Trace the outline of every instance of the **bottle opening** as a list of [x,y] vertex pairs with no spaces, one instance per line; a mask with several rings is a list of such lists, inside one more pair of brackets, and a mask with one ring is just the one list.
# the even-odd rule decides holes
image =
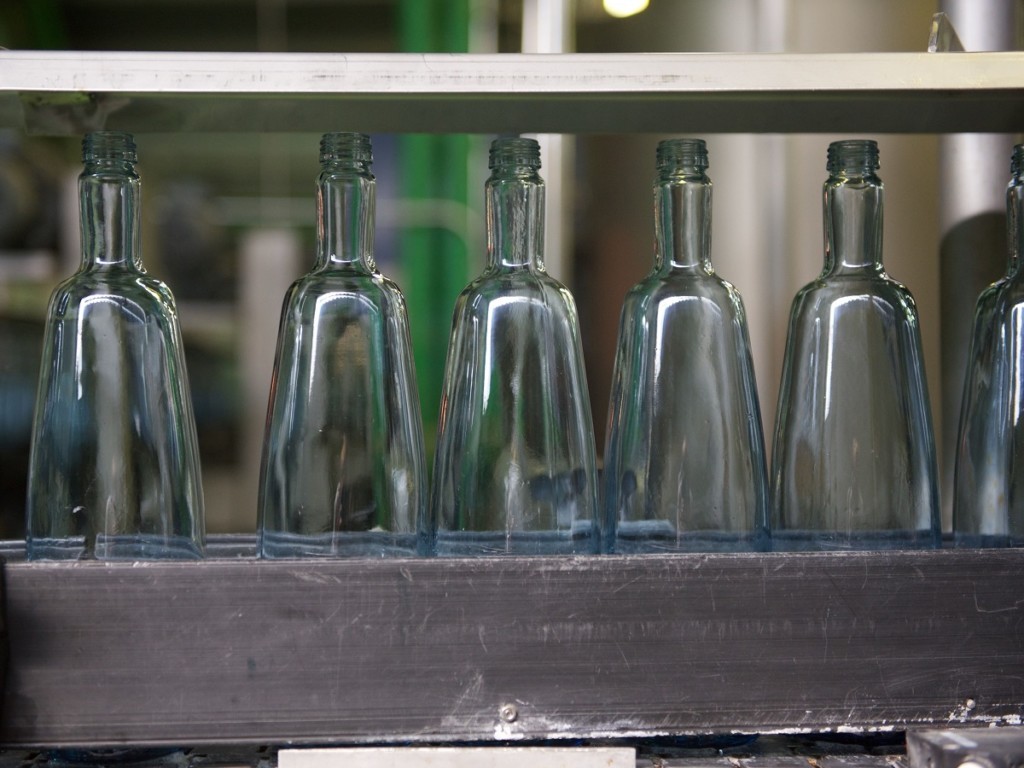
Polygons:
[[657,167],[659,171],[668,173],[690,169],[701,171],[707,169],[709,165],[707,148],[704,140],[688,138],[666,139],[658,144],[656,156]]
[[362,133],[348,132],[325,133],[321,138],[320,147],[320,163],[340,162],[364,163],[369,165],[373,161],[370,137]]
[[879,154],[877,142],[873,140],[844,140],[833,142],[829,145],[828,154],[827,170],[832,174],[865,174],[872,173],[879,168]]
[[1011,159],[1011,173],[1019,182],[1024,176],[1024,144],[1019,144],[1014,147]]
[[92,163],[100,161],[122,161],[135,164],[137,161],[136,146],[131,134],[124,132],[103,131],[86,134],[82,142],[82,159],[84,163]]
[[489,169],[494,169],[501,166],[523,166],[537,169],[541,168],[540,151],[540,145],[536,140],[518,137],[503,137],[494,140],[491,144],[489,158]]

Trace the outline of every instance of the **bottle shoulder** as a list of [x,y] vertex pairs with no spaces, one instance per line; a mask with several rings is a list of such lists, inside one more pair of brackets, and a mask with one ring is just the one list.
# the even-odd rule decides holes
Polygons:
[[638,306],[644,307],[647,313],[655,313],[669,306],[690,306],[694,308],[717,308],[721,311],[743,313],[743,302],[740,293],[732,284],[715,274],[661,274],[654,272],[634,285],[626,295],[624,306],[636,311]]
[[173,311],[175,302],[171,290],[164,282],[145,273],[135,270],[106,270],[80,270],[57,285],[51,295],[51,305],[61,305],[67,310],[73,305],[104,303],[129,303],[138,308],[150,307]]
[[355,299],[372,300],[389,297],[394,295],[401,296],[401,292],[396,283],[377,272],[329,270],[314,270],[298,278],[289,288],[289,295],[296,299],[321,299],[336,294],[335,298],[349,297]]
[[546,273],[530,269],[495,270],[486,271],[467,285],[461,295],[467,299],[475,301],[500,299],[507,302],[528,301],[539,296],[569,295],[568,289],[558,281]]
[[822,275],[804,286],[797,294],[797,300],[812,300],[816,302],[836,300],[855,301],[859,299],[914,305],[913,297],[909,289],[902,283],[885,274]]

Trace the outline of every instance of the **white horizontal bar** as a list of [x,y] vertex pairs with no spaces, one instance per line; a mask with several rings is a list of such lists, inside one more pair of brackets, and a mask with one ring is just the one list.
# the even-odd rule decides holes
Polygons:
[[0,91],[184,94],[452,94],[577,94],[610,92],[651,93],[740,93],[826,91],[834,93],[996,89],[1024,89],[1024,52],[945,53],[764,54],[694,53],[638,54],[301,54],[0,51]]
[[278,768],[636,768],[635,748],[613,748],[493,747],[471,748],[436,747],[430,748],[385,747],[373,748],[288,749],[278,752]]

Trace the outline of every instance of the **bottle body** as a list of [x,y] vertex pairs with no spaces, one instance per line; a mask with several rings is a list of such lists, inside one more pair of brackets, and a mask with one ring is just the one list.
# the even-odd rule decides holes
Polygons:
[[953,522],[955,545],[969,547],[1024,546],[1024,476],[1019,457],[1024,456],[1024,409],[1019,394],[1024,386],[1024,334],[1021,327],[1024,314],[1024,279],[1020,273],[1020,256],[1024,230],[1024,144],[1014,148],[1011,181],[1007,191],[1009,263],[1006,275],[983,291],[977,302],[962,399],[954,481]]
[[602,543],[605,551],[623,554],[682,551],[747,551],[767,548],[768,485],[761,420],[743,303],[737,289],[714,273],[710,259],[711,185],[703,171],[708,161],[703,141],[671,140],[659,145],[659,176],[655,189],[658,252],[654,271],[627,294],[622,311],[609,412],[603,479]]
[[315,269],[294,283],[284,299],[265,434],[260,493],[260,552],[263,557],[410,556],[423,548],[420,533],[426,516],[426,476],[422,429],[404,298],[396,284],[379,274],[372,259],[372,177],[369,173],[369,139],[357,134],[327,134],[322,145],[323,170],[319,184],[320,216],[320,252]]
[[[539,154],[535,141],[499,138],[492,147],[492,177],[488,182],[489,268],[463,291],[456,303],[446,368],[431,500],[431,517],[438,555],[553,554],[596,552],[597,485],[593,430],[575,305],[568,291],[544,271],[539,252],[542,235],[542,186],[538,176]],[[502,152],[512,156],[505,166]]]
[[916,308],[908,289],[890,278],[881,266],[881,183],[874,174],[878,152],[873,142],[837,142],[830,147],[830,178],[825,186],[826,266],[820,277],[797,293],[791,312],[777,417],[773,459],[772,541],[776,549],[861,549],[938,547],[940,540],[936,460]]
[[194,558],[202,556],[204,541],[203,505],[198,450],[181,338],[173,297],[165,285],[142,271],[138,253],[138,178],[134,173],[134,144],[131,163],[109,161],[111,153],[124,152],[131,140],[124,134],[92,134],[86,137],[86,168],[80,180],[83,221],[83,265],[78,272],[55,289],[49,303],[32,439],[27,507],[27,552],[31,559],[101,558],[106,559]]

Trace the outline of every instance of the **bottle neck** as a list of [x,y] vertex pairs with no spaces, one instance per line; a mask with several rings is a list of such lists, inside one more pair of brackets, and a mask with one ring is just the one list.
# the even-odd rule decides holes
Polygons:
[[140,181],[132,163],[121,160],[87,162],[79,180],[79,192],[81,223],[83,269],[118,267],[141,269],[140,248]]
[[660,271],[670,271],[675,270],[713,272],[710,256],[712,184],[701,170],[693,169],[685,174],[662,175],[655,188],[656,268]]
[[1024,174],[1015,174],[1007,190],[1007,229],[1008,259],[1007,276],[1013,278],[1021,277],[1021,259],[1024,254]]
[[487,183],[485,193],[488,242],[488,260],[491,268],[513,268],[532,267],[543,271],[544,203],[544,186],[535,168],[523,166],[503,167],[495,168]]
[[373,255],[375,188],[373,177],[366,168],[325,164],[318,179],[317,198],[318,222],[318,248],[317,267],[323,268],[360,266],[369,271],[375,270]]
[[871,171],[863,175],[835,175],[829,178],[824,187],[825,274],[878,273],[883,272],[882,257],[882,215],[883,187],[881,181]]

